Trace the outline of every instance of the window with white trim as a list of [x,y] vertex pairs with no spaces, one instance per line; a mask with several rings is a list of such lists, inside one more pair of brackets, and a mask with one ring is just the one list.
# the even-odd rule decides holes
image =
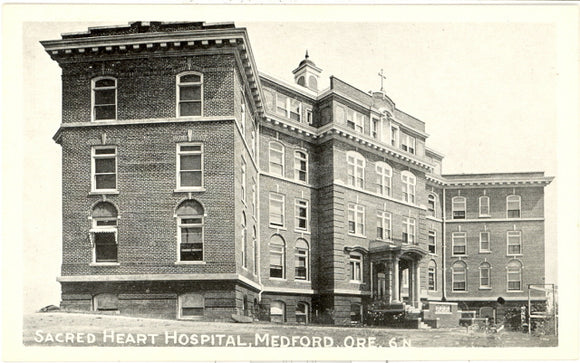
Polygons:
[[203,77],[200,73],[192,72],[186,72],[188,73],[181,74],[177,76],[177,113],[178,117],[191,116],[202,116],[203,84]]
[[246,169],[247,167],[246,162],[243,157],[241,160],[241,176],[240,174],[241,182],[241,198],[244,203],[246,202],[246,192],[247,188],[246,181],[247,176],[246,175]]
[[521,255],[522,253],[522,244],[521,231],[508,231],[507,234],[507,255],[513,256],[514,255]]
[[434,254],[436,254],[436,232],[432,230],[428,231],[428,249],[429,253]]
[[284,162],[285,148],[281,143],[273,141],[269,143],[269,172],[275,175],[284,176]]
[[480,288],[484,289],[488,289],[491,288],[491,267],[489,263],[485,262],[484,262],[480,264],[479,268],[479,272]]
[[454,256],[467,255],[467,236],[466,232],[453,232],[452,235],[452,251]]
[[301,231],[308,231],[309,221],[309,214],[308,201],[301,199],[295,199],[295,229]]
[[436,263],[434,260],[430,260],[428,264],[428,290],[431,291],[437,291],[437,268]]
[[371,137],[377,139],[379,138],[379,130],[380,120],[376,118],[372,118],[371,125]]
[[401,149],[408,152],[412,154],[415,154],[416,146],[416,141],[415,137],[413,137],[405,133],[401,133],[401,146],[400,144]]
[[521,197],[518,195],[509,195],[511,196],[507,196],[506,200],[507,218],[520,218],[521,216]]
[[437,217],[436,209],[437,205],[436,200],[437,202],[437,195],[433,193],[429,193],[431,194],[428,194],[427,207],[427,214],[430,216]]
[[481,231],[479,237],[479,251],[482,252],[489,252],[491,251],[490,246],[490,232],[486,231]]
[[91,166],[92,176],[92,192],[117,192],[117,148],[114,146],[94,146],[91,151],[92,155],[92,162]]
[[522,291],[522,266],[520,262],[516,260],[511,260],[508,264],[506,268],[507,274],[507,291]]
[[365,211],[363,206],[354,204],[348,204],[348,233],[356,235],[363,236],[365,232],[365,222],[364,224],[365,216]]
[[378,161],[375,166],[375,170],[377,175],[377,193],[386,196],[390,196],[391,194],[392,169],[388,164]]
[[304,151],[295,151],[294,156],[294,166],[295,180],[306,182],[308,181],[308,154]]
[[355,111],[350,109],[347,109],[346,114],[346,119],[347,127],[348,127],[360,133],[364,133],[364,123],[366,116]]
[[350,150],[347,154],[347,185],[354,186],[360,188],[364,188],[364,169],[366,163],[364,157],[360,154]]
[[416,240],[415,238],[416,234],[416,222],[414,218],[407,217],[403,217],[402,241],[405,243],[410,243],[414,244]]
[[456,261],[452,266],[452,291],[467,291],[467,268],[466,264],[462,261]]
[[115,120],[117,117],[117,80],[112,77],[100,77],[92,80],[92,120],[96,121],[105,120]]
[[302,121],[301,114],[302,108],[302,104],[300,101],[278,93],[276,93],[276,112],[277,114],[294,120],[300,122]]
[[402,191],[403,201],[410,203],[415,203],[415,194],[416,178],[411,172],[407,171],[403,171],[401,174],[402,184]]
[[176,162],[177,170],[177,189],[199,189],[203,187],[203,145],[200,143],[183,143],[181,144],[177,144],[177,158]]
[[285,208],[285,195],[271,192],[269,195],[269,223],[271,227],[283,228],[285,224],[284,212]]
[[312,109],[307,109],[305,110],[306,120],[308,125],[312,125],[313,123],[313,113]]
[[274,235],[270,240],[270,247],[269,245],[270,253],[270,278],[278,278],[282,279],[285,278],[285,243],[283,239],[278,235]]
[[280,301],[272,301],[270,307],[270,320],[271,322],[282,323],[286,322],[286,316],[285,311],[286,307],[284,302]]
[[247,263],[248,259],[247,252],[247,221],[245,212],[242,212],[241,227],[241,242],[242,262],[242,266],[247,269]]
[[179,296],[178,300],[179,312],[178,319],[201,319],[204,315],[204,310],[205,306],[204,302],[204,298],[201,294],[188,293]]
[[482,217],[486,217],[490,216],[490,198],[487,196],[480,196],[479,199],[479,216]]
[[350,277],[351,282],[362,282],[362,265],[363,257],[361,253],[353,251],[349,255]]
[[93,262],[98,263],[118,263],[118,251],[117,228],[118,214],[117,210],[111,203],[105,202],[99,202],[94,207],[91,214],[92,226],[90,230],[90,234],[93,250]]
[[303,239],[299,239],[296,241],[295,256],[295,280],[309,280],[309,246],[307,242]]
[[203,231],[204,221],[204,210],[201,204],[194,200],[186,200],[180,204],[176,211],[177,224],[178,230],[178,241],[179,249],[178,253],[179,261],[184,262],[203,261],[203,253],[204,235]]
[[391,240],[391,213],[383,211],[377,211],[377,239],[384,240]]
[[391,146],[395,147],[399,147],[399,130],[398,126],[392,125],[391,126],[390,130],[391,136]]
[[309,306],[307,303],[303,302],[298,302],[296,306],[296,322],[302,324],[308,324],[310,319],[309,318]]
[[462,196],[456,196],[452,198],[452,219],[465,219],[466,217],[466,198]]

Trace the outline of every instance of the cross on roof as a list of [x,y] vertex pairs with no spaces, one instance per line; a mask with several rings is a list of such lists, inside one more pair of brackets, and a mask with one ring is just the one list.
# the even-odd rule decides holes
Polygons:
[[380,76],[381,82],[381,86],[380,91],[383,92],[384,92],[383,82],[386,78],[385,74],[384,73],[382,68],[381,71],[377,74]]

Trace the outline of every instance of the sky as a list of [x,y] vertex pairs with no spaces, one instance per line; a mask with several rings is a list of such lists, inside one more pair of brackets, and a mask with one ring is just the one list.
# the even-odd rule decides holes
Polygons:
[[[283,12],[278,10],[257,16],[248,9],[201,9],[185,19],[182,11],[175,7],[163,13],[148,9],[121,16],[117,13],[106,22],[83,9],[67,17],[54,8],[36,17],[23,16],[22,29],[22,90],[27,106],[22,108],[17,148],[8,152],[20,151],[22,211],[34,210],[38,223],[22,218],[23,311],[30,312],[49,304],[59,305],[60,287],[55,278],[60,274],[61,252],[61,148],[52,139],[60,124],[61,102],[60,68],[44,51],[38,41],[59,38],[61,33],[84,30],[89,26],[125,24],[134,20],[178,20],[235,21],[236,25],[247,28],[258,70],[293,83],[292,71],[303,58],[306,49],[317,66],[323,69],[320,88],[328,88],[328,77],[333,75],[365,91],[380,89],[380,69],[386,74],[385,91],[399,109],[424,121],[428,135],[427,145],[445,155],[443,173],[542,171],[557,178],[545,191],[547,282],[557,282],[557,226],[558,154],[557,141],[561,102],[559,84],[561,37],[557,26],[549,21],[513,21],[503,16],[478,19],[476,13],[460,18],[445,16],[426,17],[421,11],[405,18],[398,16],[399,7],[376,7],[356,11],[357,18],[325,12],[328,8],[299,7]],[[84,21],[72,22],[66,20],[77,19]]]

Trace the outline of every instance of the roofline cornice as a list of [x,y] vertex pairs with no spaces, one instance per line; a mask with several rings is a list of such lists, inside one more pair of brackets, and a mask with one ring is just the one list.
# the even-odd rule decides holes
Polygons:
[[505,187],[522,186],[526,185],[531,186],[548,186],[554,179],[554,177],[523,177],[518,179],[510,178],[500,178],[487,180],[474,178],[473,179],[459,180],[449,180],[444,177],[436,177],[432,175],[426,175],[427,181],[433,184],[447,188],[452,188],[456,187],[465,188],[498,187]]

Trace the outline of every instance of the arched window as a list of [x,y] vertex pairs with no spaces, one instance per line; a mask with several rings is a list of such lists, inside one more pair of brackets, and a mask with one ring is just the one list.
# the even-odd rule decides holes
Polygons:
[[92,222],[92,227],[90,231],[90,236],[93,249],[93,261],[96,263],[118,263],[118,252],[117,229],[118,214],[117,209],[111,203],[105,202],[99,202],[94,207],[91,214]]
[[285,243],[283,239],[278,235],[274,235],[270,240],[270,278],[285,278]]
[[92,119],[96,121],[99,120],[115,120],[117,117],[117,80],[112,77],[99,77],[92,80]]
[[299,239],[296,241],[295,256],[295,279],[300,280],[309,280],[309,268],[308,270],[309,264],[309,246],[307,242],[303,239]]
[[520,218],[521,216],[521,197],[518,195],[509,195],[511,196],[507,196],[506,200],[507,218]]
[[522,291],[522,265],[518,260],[513,260],[508,263],[507,268],[507,291]]
[[430,216],[437,217],[437,195],[433,193],[429,193],[431,194],[428,194],[427,205],[427,214]]
[[242,263],[243,268],[247,268],[247,224],[246,216],[245,212],[242,212],[241,227],[241,241]]
[[430,260],[428,264],[428,290],[431,291],[436,291],[437,289],[437,266],[435,261],[434,260]]
[[304,76],[300,76],[297,81],[297,84],[303,86],[305,86],[305,80]]
[[482,217],[486,217],[490,216],[490,200],[489,196],[480,196],[479,199],[479,216]]
[[303,302],[298,302],[296,306],[296,322],[299,323],[308,324],[309,322],[309,306],[307,303]]
[[366,163],[364,157],[360,154],[354,151],[347,151],[347,185],[354,186],[360,188],[364,188],[364,169]]
[[104,293],[93,296],[93,311],[118,311],[119,307],[118,306],[118,296],[114,294]]
[[484,262],[480,264],[479,268],[480,284],[480,288],[484,289],[488,289],[491,288],[491,266],[488,262]]
[[177,76],[177,113],[178,117],[189,116],[202,116],[203,86],[203,78],[202,74],[195,72],[187,72]]
[[411,172],[407,171],[403,171],[401,174],[402,184],[402,189],[403,201],[410,203],[415,203],[415,194],[416,178]]
[[456,261],[452,266],[452,285],[453,291],[467,291],[467,268],[466,264],[462,261]]
[[391,196],[391,190],[392,168],[387,164],[380,161],[376,163],[375,168],[377,176],[377,193],[386,196]]
[[280,301],[272,301],[270,307],[270,320],[271,322],[275,322],[282,323],[286,321],[286,316],[285,311],[286,307],[284,302]]
[[295,179],[299,181],[306,182],[308,181],[308,154],[304,151],[295,151],[294,155],[295,159],[294,170],[295,175]]
[[202,295],[191,293],[187,293],[179,296],[178,301],[178,319],[198,319],[203,317],[205,305],[204,304],[204,298]]
[[269,143],[269,172],[275,175],[284,176],[284,158],[285,152],[284,147],[281,143],[273,141]]
[[201,204],[194,200],[186,200],[180,204],[176,211],[178,231],[179,261],[186,262],[203,261],[203,238],[204,210]]
[[462,196],[456,196],[452,198],[452,218],[455,219],[465,219],[466,217],[466,198]]

